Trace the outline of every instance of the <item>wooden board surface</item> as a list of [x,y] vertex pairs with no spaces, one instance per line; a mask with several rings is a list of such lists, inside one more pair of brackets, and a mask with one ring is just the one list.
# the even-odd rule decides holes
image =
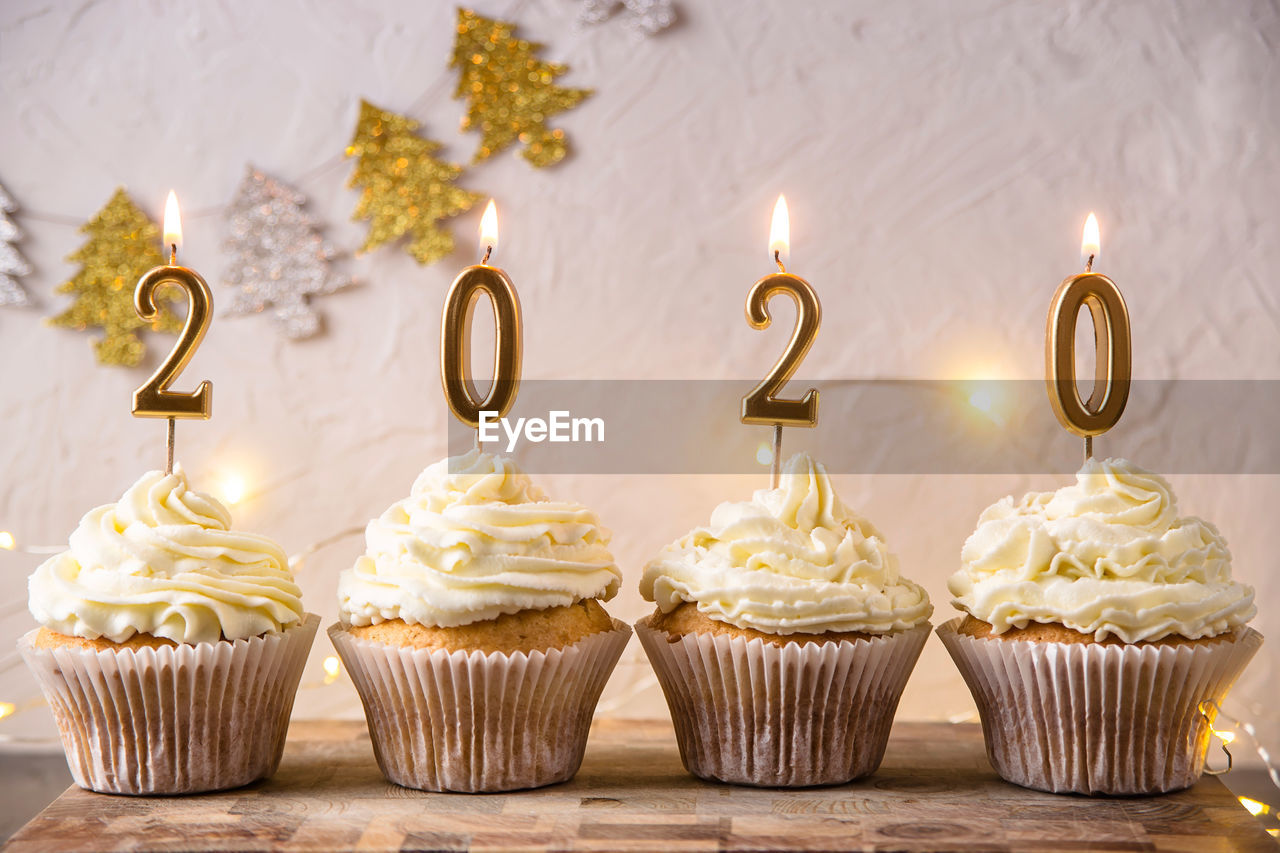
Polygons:
[[1003,850],[1083,850],[1276,851],[1276,844],[1218,780],[1208,777],[1188,791],[1157,798],[1107,799],[1049,795],[1002,783],[987,764],[978,725],[897,723],[882,768],[870,778],[841,787],[800,790],[752,789],[702,782],[688,775],[680,763],[670,722],[597,721],[581,771],[572,782],[535,791],[494,795],[428,794],[388,784],[378,772],[364,724],[348,722],[297,722],[292,726],[282,766],[272,779],[229,792],[188,797],[132,798],[97,795],[72,787],[14,836],[5,851],[108,850],[608,850]]

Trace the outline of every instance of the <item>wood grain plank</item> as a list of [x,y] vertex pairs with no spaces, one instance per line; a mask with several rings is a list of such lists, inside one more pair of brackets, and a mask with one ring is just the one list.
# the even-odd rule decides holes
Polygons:
[[280,770],[272,779],[232,791],[200,796],[157,798],[110,797],[70,788],[14,836],[5,849],[17,853],[83,849],[149,851],[179,850],[290,851],[369,850],[661,850],[665,853],[708,850],[816,850],[1115,851],[1276,851],[1276,845],[1217,779],[1207,777],[1189,791],[1158,798],[1109,799],[1051,795],[1006,784],[989,768],[978,725],[898,723],[879,773],[846,786],[798,790],[752,789],[702,782],[683,771],[670,722],[606,720],[596,722],[582,770],[572,782],[533,791],[495,795],[428,794],[391,785],[379,774],[364,725],[350,722],[298,722],[293,725]]

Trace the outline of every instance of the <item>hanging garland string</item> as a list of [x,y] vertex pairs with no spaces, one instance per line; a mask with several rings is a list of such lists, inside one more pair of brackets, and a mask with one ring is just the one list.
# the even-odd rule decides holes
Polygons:
[[[228,225],[226,284],[237,288],[229,314],[270,313],[280,331],[290,339],[308,338],[321,330],[322,316],[310,306],[310,298],[349,286],[351,280],[328,269],[338,251],[319,233],[319,224],[301,210],[306,198],[291,185],[251,168],[229,204],[188,211],[189,221],[222,214]],[[417,133],[420,124],[409,116],[380,109],[362,100],[354,137],[343,152],[302,173],[300,184],[337,169],[345,156],[357,158],[348,184],[363,190],[352,218],[370,220],[362,252],[407,238],[406,249],[421,264],[433,263],[452,253],[455,240],[445,221],[471,208],[483,195],[453,184],[464,169],[434,156],[442,144]],[[592,90],[560,87],[554,83],[569,67],[541,59],[542,45],[516,37],[516,25],[459,8],[449,68],[457,73],[453,98],[467,101],[461,130],[476,129],[483,136],[472,160],[475,164],[518,142],[521,155],[537,169],[553,165],[565,157],[569,147],[562,129],[546,127],[549,118],[580,103]],[[135,278],[144,253],[126,249],[154,238],[155,226],[119,188],[108,204],[82,229],[90,241],[69,259],[83,263],[82,271],[58,290],[76,296],[74,304],[49,322],[83,332],[92,326],[103,330],[93,347],[99,364],[137,366],[146,355],[146,344],[127,298],[125,279]],[[25,294],[8,275],[1,280],[0,304],[26,305]],[[442,76],[415,101],[414,109],[437,95],[449,79]],[[29,213],[32,220],[71,224],[71,218],[36,210]],[[26,274],[14,247],[8,247],[12,259],[0,272]],[[176,317],[168,311],[151,330],[173,332]],[[516,0],[504,14],[505,18],[519,11],[527,0]]]
[[[295,179],[288,182],[292,185],[304,189],[313,182],[344,166],[348,160],[344,149],[303,172]],[[454,83],[451,74],[439,78],[410,103],[408,114],[422,114],[427,106],[437,101]],[[84,223],[82,218],[28,207],[24,204],[22,210],[22,219],[78,228]],[[230,203],[184,210],[183,214],[184,220],[200,220],[215,217],[226,216]],[[508,19],[518,15],[528,4],[529,0],[513,0],[501,14],[501,18]]]

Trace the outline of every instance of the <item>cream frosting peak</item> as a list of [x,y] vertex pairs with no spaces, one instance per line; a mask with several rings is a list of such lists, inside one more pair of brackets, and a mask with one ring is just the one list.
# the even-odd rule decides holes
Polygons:
[[527,609],[545,609],[589,598],[611,599],[617,592],[621,575],[608,549],[610,535],[593,512],[578,504],[551,500],[510,459],[474,450],[430,465],[415,481],[409,497],[395,503],[366,527],[366,552],[340,577],[338,593],[341,619],[349,625],[367,625],[398,618],[410,623],[444,627],[461,625]]
[[696,529],[665,548],[645,567],[640,586],[642,595],[667,613],[683,602],[692,602],[711,619],[774,634],[848,632],[882,633],[910,628],[927,620],[933,609],[923,588],[900,575],[897,561],[872,523],[854,514],[839,498],[824,467],[802,452],[788,460],[778,488],[757,491],[749,502],[724,502],[713,511],[709,526]]
[[29,607],[36,619],[56,633],[123,642],[138,632],[190,644],[251,637],[279,630],[302,619],[301,591],[294,582],[281,547],[264,536],[230,531],[231,518],[226,508],[209,495],[191,490],[181,467],[169,476],[157,470],[146,473],[115,503],[88,511],[70,537],[68,550],[41,564],[29,580]]
[[1089,460],[1077,474],[1075,483],[1052,492],[1029,493],[1016,503],[1008,496],[987,509],[961,551],[962,568],[948,582],[956,606],[993,625],[997,633],[1033,622],[1057,623],[1100,639],[1113,635],[1131,643],[1176,634],[1193,638],[1217,635],[1241,626],[1255,614],[1252,588],[1232,580],[1228,545],[1214,525],[1197,517],[1179,517],[1176,499],[1166,479],[1122,459]]
[[474,450],[462,455],[443,460],[424,469],[411,487],[411,496],[421,501],[423,506],[430,511],[438,512],[450,506],[502,503],[507,504],[518,504],[547,501],[547,497],[511,459]]

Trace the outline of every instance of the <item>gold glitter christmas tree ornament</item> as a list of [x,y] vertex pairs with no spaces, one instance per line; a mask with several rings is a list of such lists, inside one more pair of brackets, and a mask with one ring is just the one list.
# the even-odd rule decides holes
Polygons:
[[165,262],[160,248],[161,232],[121,187],[94,217],[79,230],[89,236],[84,245],[66,259],[81,264],[81,269],[74,277],[57,288],[57,293],[72,294],[75,300],[71,307],[48,321],[52,325],[83,331],[90,327],[101,328],[104,336],[93,344],[97,362],[106,365],[134,366],[140,363],[146,351],[145,344],[136,333],[144,327],[159,332],[176,333],[182,326],[182,317],[175,312],[172,300],[161,297],[161,311],[154,321],[144,321],[137,314],[134,305],[134,292],[137,282],[148,270]]
[[462,172],[462,167],[433,158],[441,143],[415,135],[420,123],[405,116],[380,109],[363,100],[356,129],[345,155],[359,158],[347,186],[362,186],[363,191],[352,218],[370,220],[370,228],[361,251],[369,251],[406,234],[413,236],[407,250],[422,265],[442,259],[454,249],[452,232],[439,227],[438,222],[467,210],[485,196],[462,189],[452,183]]
[[338,250],[320,235],[317,223],[304,211],[305,198],[296,189],[250,166],[227,211],[229,236],[225,243],[227,267],[223,275],[225,283],[236,288],[226,313],[233,315],[268,313],[282,332],[292,339],[304,339],[319,333],[323,320],[311,303],[312,297],[335,292],[353,283],[330,266]]
[[0,306],[29,306],[32,300],[17,279],[31,273],[31,267],[13,244],[23,235],[8,215],[16,211],[17,206],[0,185]]
[[564,88],[554,84],[554,80],[568,71],[568,66],[543,61],[536,56],[544,45],[514,38],[514,24],[483,17],[469,10],[459,9],[455,45],[450,67],[458,69],[459,78],[454,97],[468,99],[468,110],[461,123],[462,130],[479,128],[483,138],[473,160],[478,163],[518,141],[525,147],[521,155],[538,169],[561,161],[567,152],[567,143],[563,129],[547,129],[546,121],[550,116],[571,109],[591,94],[593,90]]

